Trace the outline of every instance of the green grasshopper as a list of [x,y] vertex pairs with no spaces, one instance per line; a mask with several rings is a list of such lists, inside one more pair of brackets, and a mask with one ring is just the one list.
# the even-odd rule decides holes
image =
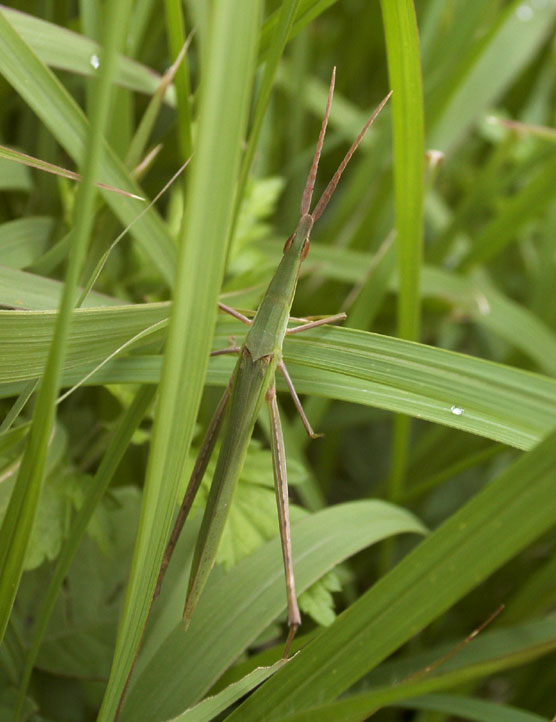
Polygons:
[[273,466],[286,585],[289,632],[283,658],[288,656],[290,645],[301,622],[301,618],[296,595],[292,556],[285,451],[276,397],[275,376],[277,368],[283,375],[308,435],[312,438],[316,437],[304,412],[282,358],[282,348],[284,336],[345,318],[345,313],[312,321],[288,329],[289,317],[302,262],[308,254],[312,227],[326,207],[346,166],[369,127],[391,95],[387,95],[369,119],[343,160],[313,211],[309,211],[332,100],[335,78],[335,67],[331,79],[326,109],[313,160],[302,197],[299,222],[295,231],[286,242],[282,259],[253,320],[222,304],[218,307],[248,325],[249,331],[241,347],[234,346],[213,353],[238,353],[239,357],[233,373],[210,423],[198,456],[163,559],[154,596],[158,596],[164,575],[179,536],[201,482],[221,428],[224,422],[223,440],[193,557],[183,618],[187,627],[213,566],[236,484],[242,469],[254,426],[263,402],[267,403],[270,419]]

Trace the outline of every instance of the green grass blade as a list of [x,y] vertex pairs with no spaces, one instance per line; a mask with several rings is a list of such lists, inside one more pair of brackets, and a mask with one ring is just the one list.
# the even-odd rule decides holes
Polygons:
[[[284,357],[299,393],[307,393],[390,410],[429,420],[502,442],[520,449],[529,449],[556,425],[556,381],[551,378],[457,353],[353,329],[326,327],[289,337],[284,344]],[[103,360],[145,329],[163,321],[168,315],[168,304],[147,304],[111,309],[84,309],[76,312],[74,330],[69,344],[64,385],[74,385]],[[50,337],[54,313],[0,312],[0,332],[5,340],[0,353],[0,397],[20,393],[23,382],[40,375]],[[109,362],[88,381],[88,385],[111,383],[158,383],[162,363],[159,357],[138,357]],[[207,379],[209,384],[225,385],[233,368],[234,358],[220,357],[211,361]],[[230,334],[241,338],[242,329],[238,322],[218,319],[214,348],[227,347]],[[159,342],[163,331],[145,338],[142,344]],[[24,341],[32,335],[35,339],[34,347],[29,350]],[[278,390],[286,390],[283,380],[278,376]],[[22,353],[22,346],[28,349],[26,355]]]
[[[337,1],[338,0],[300,0],[299,5],[294,19],[294,23],[290,33],[290,39]],[[265,59],[275,36],[276,28],[280,21],[281,9],[277,9],[266,20],[261,30],[259,49],[259,57]]]
[[238,194],[234,211],[234,220],[233,225],[235,227],[240,208],[240,204],[259,138],[263,121],[268,105],[275,75],[290,32],[295,14],[299,6],[300,0],[285,0],[281,6],[275,27],[272,34],[271,43],[266,61],[255,108],[253,122],[244,156],[242,162],[238,186]]
[[0,225],[0,265],[18,269],[25,268],[45,252],[48,246],[48,241],[54,225],[54,219],[48,216],[33,216],[10,221]]
[[[396,251],[399,280],[397,330],[401,337],[410,340],[418,340],[420,325],[420,277],[422,257],[424,178],[424,119],[423,96],[418,33],[414,4],[409,0],[393,3],[383,0],[381,4],[386,43],[390,82],[393,92],[394,186],[395,207]],[[408,417],[397,417],[395,421],[388,497],[394,501],[400,497],[407,468],[410,426]]]
[[[202,86],[198,124],[199,130],[186,201],[186,214],[176,276],[176,292],[170,323],[165,364],[161,377],[160,402],[156,414],[139,530],[112,670],[99,718],[104,721],[113,718],[137,649],[139,645],[172,517],[179,484],[192,435],[210,350],[212,331],[216,314],[216,302],[222,279],[239,159],[240,144],[243,138],[253,76],[260,7],[255,2],[243,13],[238,13],[230,3],[218,1],[211,8],[211,31],[205,55],[202,59]],[[223,123],[223,108],[227,110]]]
[[[174,622],[166,638],[159,641],[159,648],[145,666],[140,658],[137,672],[121,720],[146,721],[157,715],[172,716],[199,700],[237,656],[286,609],[282,562],[279,541],[276,537],[236,565],[228,575],[213,573],[189,627],[185,634],[179,620],[183,604],[183,595],[176,598],[172,608],[164,611]],[[303,591],[338,563],[371,544],[395,534],[424,532],[421,523],[405,510],[377,501],[360,501],[331,507],[299,520],[292,525],[292,534],[296,580],[299,593]],[[281,657],[282,648],[276,654]]]
[[553,433],[496,479],[451,517],[345,612],[229,717],[230,721],[278,720],[293,712],[301,712],[315,704],[333,700],[487,577],[552,526],[556,517],[556,497],[554,493],[554,466],[556,462],[556,433]]
[[402,706],[411,709],[418,709],[442,713],[448,715],[455,715],[464,719],[476,722],[550,722],[547,718],[528,711],[500,703],[451,695],[431,695],[417,700],[408,700]]
[[[556,376],[556,335],[547,325],[528,309],[504,295],[484,274],[465,276],[429,266],[424,266],[421,291],[424,297],[437,299],[449,304],[458,314],[472,319],[479,325],[494,332],[534,361],[543,372]],[[32,274],[0,267],[0,303],[17,308],[41,309],[48,310],[56,307],[59,301],[61,286],[58,282]],[[371,256],[359,252],[314,246],[311,256],[323,275],[328,278],[356,283],[363,280],[365,271],[371,263]],[[85,302],[86,306],[120,305],[122,301],[94,292]],[[278,258],[283,244],[278,245],[273,242],[265,245],[271,259]],[[0,314],[0,324],[7,323],[8,316]],[[395,290],[396,284],[393,279],[389,288]],[[46,316],[45,323],[51,323]]]
[[[80,75],[93,76],[96,72],[91,62],[92,58],[100,54],[101,49],[98,43],[86,36],[20,11],[3,7],[2,12],[13,27],[46,65]],[[160,82],[160,76],[149,68],[120,55],[114,82],[128,89],[150,94],[155,92]],[[165,100],[171,104],[175,104],[174,88],[169,88]]]
[[[82,111],[60,82],[23,42],[6,20],[3,9],[3,42],[0,46],[0,70],[6,79],[16,90],[75,162],[81,163],[87,147],[88,123]],[[175,265],[175,246],[166,226],[155,211],[151,210],[135,223],[130,231],[145,251],[168,284],[173,280]],[[95,178],[115,187],[145,196],[111,149],[105,146]],[[104,190],[101,194],[125,227],[135,219],[141,209],[138,201]]]
[[[485,274],[479,273],[464,275],[425,264],[422,271],[421,290],[423,297],[437,300],[448,304],[457,316],[472,319],[476,324],[493,331],[507,342],[535,361],[539,368],[550,375],[556,376],[556,333],[528,308],[505,295]],[[365,270],[370,266],[372,259],[371,255],[349,250],[314,245],[311,251],[311,257],[319,271],[326,278],[349,283],[361,283],[364,279]],[[270,242],[264,245],[270,259],[278,259],[282,244]],[[396,279],[391,279],[390,291],[395,291],[398,286]],[[348,318],[352,317],[348,310]]]
[[[74,241],[71,248],[63,293],[50,348],[35,408],[32,425],[16,483],[0,531],[0,573],[3,583],[0,593],[0,638],[3,637],[22,572],[25,555],[34,520],[42,483],[47,450],[55,415],[55,401],[59,388],[70,331],[71,317],[79,275],[83,265],[94,215],[95,188],[94,183],[100,163],[104,130],[108,116],[112,78],[114,72],[117,49],[122,40],[130,8],[129,0],[121,0],[112,5],[107,18],[106,49],[98,84],[95,88],[90,137],[83,165],[83,181],[76,200]],[[12,50],[22,46],[9,24],[0,12],[0,29],[4,39],[10,39]],[[24,53],[19,62],[23,62],[30,53]]]
[[409,0],[393,3],[384,0],[381,4],[386,41],[390,83],[393,91],[392,104],[394,151],[394,186],[396,210],[396,236],[398,267],[400,279],[398,316],[398,332],[401,337],[410,340],[418,340],[420,321],[419,290],[420,267],[422,260],[422,235],[424,180],[424,120],[423,97],[418,34],[414,6]]
[[132,403],[125,412],[90,486],[81,508],[73,521],[70,532],[54,569],[33,629],[33,636],[25,660],[25,667],[20,679],[18,705],[16,716],[22,714],[28,685],[53,608],[71,563],[93,514],[110,483],[118,465],[127,449],[133,435],[155,396],[156,387],[152,386],[140,389]]
[[[164,303],[145,306],[135,305],[114,307],[120,312],[106,315],[106,309],[80,309],[73,313],[74,321],[64,365],[66,369],[82,365],[94,359],[98,362],[107,356],[136,334],[169,316],[169,304]],[[37,378],[41,373],[52,336],[56,318],[56,312],[32,312],[22,311],[12,312],[0,311],[0,327],[5,344],[0,352],[2,363],[14,363],[11,378]],[[21,344],[25,340],[24,333],[30,333],[37,346],[26,355]],[[156,337],[151,337],[150,341],[156,341]],[[90,344],[89,351],[86,344]]]
[[[521,18],[521,0],[514,0],[504,10],[485,36],[463,56],[456,72],[446,79],[444,91],[430,109],[429,122],[428,145],[449,155],[463,139],[470,128],[492,104],[496,102],[542,47],[546,39],[552,32],[556,15],[555,3],[536,4],[529,18]],[[494,77],[496,82],[490,82]]]
[[480,233],[473,240],[473,246],[461,263],[461,269],[467,271],[471,268],[490,260],[502,251],[510,242],[516,238],[521,228],[528,222],[537,218],[554,199],[554,179],[556,175],[556,158],[552,150],[544,163],[537,165],[535,174],[520,191],[510,196],[499,211]]
[[[317,340],[313,331],[307,333],[304,338],[291,337],[285,345],[285,358],[298,389],[303,392],[331,396],[428,419],[523,448],[528,448],[556,426],[554,399],[556,383],[551,379],[497,364],[421,345],[349,329],[329,328]],[[521,398],[522,382],[529,391]],[[514,420],[511,431],[506,424],[511,416]],[[529,437],[534,426],[538,429]]]
[[[58,307],[63,287],[59,281],[31,273],[0,266],[0,302],[2,306],[18,309],[52,310]],[[86,307],[100,307],[110,305],[121,305],[123,301],[97,292],[91,292],[82,305]]]
[[[366,679],[367,691],[349,696],[327,705],[316,705],[311,709],[282,718],[288,722],[357,722],[384,707],[397,705],[410,698],[438,690],[454,688],[525,664],[550,653],[556,648],[556,621],[554,617],[494,632],[483,632],[463,648],[458,648],[458,642],[444,644],[425,653],[382,665],[368,675]],[[434,666],[450,655],[454,655],[438,667]],[[422,670],[432,668],[426,673]]]
[[[177,69],[174,82],[176,90],[176,96],[178,127],[178,135],[182,158],[185,161],[191,155],[192,149],[191,115],[190,104],[190,87],[187,54]],[[177,0],[165,0],[165,7],[166,29],[173,62],[177,58],[186,40],[185,23],[182,4]]]
[[280,660],[270,667],[262,667],[254,670],[239,681],[231,685],[217,695],[209,697],[193,707],[167,722],[211,722],[218,715],[262,683],[287,662]]

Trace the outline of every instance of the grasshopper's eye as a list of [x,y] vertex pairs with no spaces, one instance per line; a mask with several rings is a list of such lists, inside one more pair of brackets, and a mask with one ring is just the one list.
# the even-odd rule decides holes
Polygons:
[[285,243],[283,251],[284,255],[288,251],[291,246],[295,236],[294,232],[287,240]]
[[309,239],[307,239],[304,244],[301,254],[301,261],[305,260],[309,252],[310,248],[310,243]]

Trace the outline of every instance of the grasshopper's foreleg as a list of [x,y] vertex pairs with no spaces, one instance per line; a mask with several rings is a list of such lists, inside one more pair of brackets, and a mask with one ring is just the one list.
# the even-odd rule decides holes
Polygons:
[[[229,354],[240,353],[241,351],[241,346],[238,346],[235,341],[235,337],[229,337],[230,342],[230,346],[223,349],[219,349],[211,352],[210,355],[212,357]],[[246,324],[246,325],[252,326],[252,320],[251,320],[236,310],[226,305],[219,302],[218,305],[219,309]]]
[[291,643],[301,623],[301,618],[296,595],[292,551],[288,492],[285,450],[279,413],[276,398],[276,390],[273,383],[266,395],[266,399],[269,411],[271,431],[271,446],[273,461],[273,466],[282,550],[286,582],[289,633],[283,655],[285,660],[288,656]]
[[169,540],[165,551],[153,597],[153,601],[159,595],[164,576],[180,534],[201,483],[217,439],[222,423],[226,407],[230,397],[231,389],[231,384],[228,384],[215,411],[208,428],[196,461]]

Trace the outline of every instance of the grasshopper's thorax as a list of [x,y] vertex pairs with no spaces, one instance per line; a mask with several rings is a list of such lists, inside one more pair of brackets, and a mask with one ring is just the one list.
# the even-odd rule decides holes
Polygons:
[[287,241],[284,248],[284,255],[275,275],[272,279],[258,310],[245,342],[245,346],[249,351],[254,360],[273,354],[281,350],[283,340],[286,330],[301,264],[309,251],[309,238],[313,223],[313,219],[308,213],[300,218],[296,230]]

